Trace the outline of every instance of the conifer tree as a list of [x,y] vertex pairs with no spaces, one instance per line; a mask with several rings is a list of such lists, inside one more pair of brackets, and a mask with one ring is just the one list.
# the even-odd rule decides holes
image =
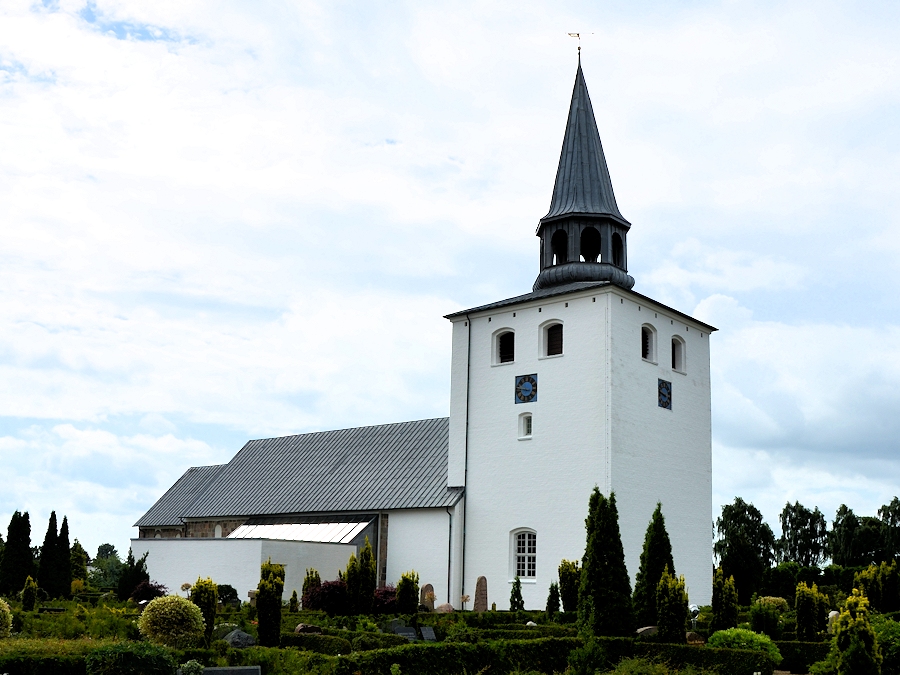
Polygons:
[[550,620],[554,619],[555,615],[559,613],[560,609],[560,600],[559,585],[555,582],[551,582],[548,595],[546,610],[547,615]]
[[347,590],[349,608],[349,614],[353,615],[359,613],[360,595],[360,572],[358,559],[355,554],[351,554],[345,571],[343,577]]
[[524,603],[521,591],[521,582],[518,574],[514,579],[511,589],[510,602],[510,611],[516,612],[524,610]]
[[401,578],[396,586],[396,598],[398,613],[403,614],[413,614],[417,612],[419,597],[419,574],[412,570],[401,575]]
[[60,597],[58,585],[58,564],[57,560],[58,548],[58,531],[55,511],[51,511],[46,532],[40,552],[37,575],[38,585],[52,598]]
[[87,582],[88,574],[87,566],[88,564],[88,555],[76,537],[72,545],[69,559],[70,561],[70,573],[72,579],[80,579]]
[[682,644],[686,642],[686,621],[688,617],[688,597],[685,587],[684,577],[677,578],[669,572],[668,567],[665,567],[657,586],[656,606],[658,631],[659,639],[665,642]]
[[37,602],[38,586],[29,574],[26,578],[22,591],[22,607],[23,611],[33,611]]
[[295,588],[292,593],[291,597],[289,601],[289,611],[294,613],[299,611],[299,601],[298,594]]
[[584,636],[628,636],[634,632],[634,624],[630,582],[626,566],[619,528],[615,494],[611,493],[608,499],[595,487],[589,501],[589,512],[586,520],[587,540],[579,589],[578,614],[579,629]]
[[658,624],[656,600],[658,583],[662,577],[663,569],[668,569],[672,577],[676,577],[670,540],[666,530],[660,502],[656,508],[648,525],[640,558],[640,566],[636,577],[633,600],[636,625],[640,627]]
[[283,566],[274,564],[269,560],[261,566],[261,579],[258,587],[257,600],[258,622],[258,633],[259,641],[262,646],[278,647],[280,639],[281,617],[281,606],[285,572]]
[[738,615],[738,596],[733,576],[726,579],[723,571],[721,567],[715,570],[713,583],[712,606],[712,619],[710,628],[712,632],[736,627]]
[[372,613],[375,593],[377,582],[377,576],[376,561],[368,538],[366,535],[364,546],[360,553],[358,561],[359,567],[358,603],[357,608],[358,613],[367,615]]
[[72,577],[70,557],[71,553],[69,539],[69,529],[67,520],[67,516],[64,516],[60,527],[59,534],[57,538],[55,560],[54,559],[55,577],[54,582],[57,589],[58,597],[64,597],[68,598],[71,594],[71,585]]
[[34,558],[32,553],[30,536],[31,532],[30,520],[28,512],[21,513],[15,510],[8,526],[6,543],[3,557],[0,561],[0,594],[9,596],[19,592],[23,588],[26,578],[34,572],[33,568]]
[[198,577],[197,582],[192,585],[190,593],[190,601],[199,608],[203,617],[205,626],[204,639],[204,643],[208,647],[211,641],[212,635],[214,628],[218,602],[218,588],[211,578],[205,579]]
[[577,612],[578,596],[581,574],[578,561],[571,561],[563,559],[560,564],[558,569],[559,579],[559,589],[562,606],[564,612]]
[[117,588],[117,596],[121,602],[128,599],[140,583],[144,581],[149,581],[149,575],[147,571],[146,562],[148,553],[145,553],[141,558],[136,560],[130,548],[128,554],[125,564],[122,568],[118,581]]

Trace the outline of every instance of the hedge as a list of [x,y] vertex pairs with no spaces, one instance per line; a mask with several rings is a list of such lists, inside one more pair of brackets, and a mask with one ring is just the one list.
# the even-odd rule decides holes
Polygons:
[[787,670],[793,673],[808,673],[811,665],[826,658],[831,646],[831,642],[809,642],[787,641],[776,641],[775,643],[784,659],[778,669]]
[[404,636],[388,633],[361,632],[356,634],[352,639],[351,644],[353,651],[366,651],[378,649],[385,649],[409,644],[408,639]]
[[280,641],[280,647],[291,647],[321,654],[338,655],[351,653],[352,649],[350,641],[344,638],[327,635],[286,632],[281,634]]
[[748,650],[738,650],[636,641],[633,655],[667,663],[672,667],[679,669],[689,665],[701,669],[712,669],[731,675],[752,675],[757,672],[766,675],[773,675],[776,666],[767,655],[761,652]]

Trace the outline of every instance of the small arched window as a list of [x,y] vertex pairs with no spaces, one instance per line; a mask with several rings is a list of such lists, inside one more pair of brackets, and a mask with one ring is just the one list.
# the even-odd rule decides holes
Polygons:
[[641,353],[644,360],[656,363],[656,332],[654,328],[648,324],[645,324],[641,329]]
[[498,334],[497,341],[497,354],[496,363],[509,363],[514,361],[515,355],[515,337],[513,332],[509,331]]
[[672,369],[678,372],[685,372],[685,345],[684,340],[677,336],[673,336],[671,344],[671,365]]
[[556,265],[567,263],[568,247],[568,236],[565,230],[560,229],[553,233],[551,240],[551,248],[553,255],[553,264]]
[[598,231],[592,227],[586,227],[581,234],[580,249],[581,257],[584,262],[600,262],[601,250],[601,237]]
[[517,576],[524,579],[533,579],[536,575],[536,532],[532,530],[523,530],[513,531],[511,539],[511,556],[510,565],[511,577]]
[[216,524],[214,530],[214,537],[217,538],[221,538],[223,533],[223,529],[221,524]]
[[546,337],[545,341],[546,347],[546,356],[563,355],[563,325],[559,323],[550,325],[546,329]]
[[624,268],[624,251],[623,242],[620,234],[615,232],[612,236],[612,248],[613,264],[618,267]]
[[522,413],[519,417],[518,439],[523,440],[532,438],[533,428],[533,418],[532,413]]

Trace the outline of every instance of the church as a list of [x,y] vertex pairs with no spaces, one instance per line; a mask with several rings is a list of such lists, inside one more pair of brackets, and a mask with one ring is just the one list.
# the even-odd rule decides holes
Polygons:
[[285,592],[300,591],[306,568],[317,568],[323,580],[334,579],[368,538],[376,555],[379,584],[395,583],[405,571],[416,570],[423,585],[432,584],[438,602],[461,608],[463,596],[474,597],[477,578],[486,577],[489,602],[507,610],[512,582],[519,577],[526,609],[543,609],[561,559],[578,560],[584,552],[588,498],[593,488],[616,493],[626,562],[632,581],[637,572],[644,534],[657,502],[662,504],[677,573],[685,576],[691,603],[710,603],[712,577],[711,430],[709,340],[715,328],[632,290],[636,282],[628,273],[627,236],[631,225],[619,211],[579,59],[550,210],[538,223],[539,271],[530,293],[446,315],[452,326],[450,415],[441,418],[248,441],[227,464],[191,468],[137,521],[138,537],[130,542],[136,556],[146,553],[149,576],[173,591],[201,576],[235,587],[243,599],[258,583],[260,563],[269,558],[286,566]]

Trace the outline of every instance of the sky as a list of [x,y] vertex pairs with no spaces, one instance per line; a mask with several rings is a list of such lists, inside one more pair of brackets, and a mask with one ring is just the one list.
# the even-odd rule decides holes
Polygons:
[[712,337],[713,513],[738,495],[758,506],[777,533],[779,512],[788,500],[819,507],[830,519],[841,502],[867,516],[900,492],[900,293],[900,126],[900,4],[888,1],[478,2],[156,2],[5,0],[0,9],[0,531],[16,509],[31,513],[33,543],[40,543],[52,508],[91,554],[105,541],[126,552],[134,523],[188,467],[227,462],[248,439],[448,415],[450,326],[443,314],[528,292],[538,272],[537,224],[549,205],[576,67],[576,32],[581,32],[582,62],[620,210],[631,223],[628,252],[635,290],[720,328]]

